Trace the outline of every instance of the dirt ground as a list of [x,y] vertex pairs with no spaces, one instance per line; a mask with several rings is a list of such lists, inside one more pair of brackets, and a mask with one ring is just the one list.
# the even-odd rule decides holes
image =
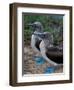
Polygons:
[[[23,70],[23,74],[43,74],[44,73],[46,68],[52,66],[53,66],[53,65],[49,63],[45,60],[45,62],[43,64],[39,65],[36,64],[36,62],[33,57],[34,56],[36,55],[36,57],[38,53],[33,52],[32,48],[29,46],[25,46],[24,49],[24,63],[23,61],[24,65],[23,63],[24,67],[21,69]],[[59,66],[59,68],[58,66],[54,72],[55,73],[59,73],[63,72],[63,66]],[[40,53],[39,55],[41,56]]]

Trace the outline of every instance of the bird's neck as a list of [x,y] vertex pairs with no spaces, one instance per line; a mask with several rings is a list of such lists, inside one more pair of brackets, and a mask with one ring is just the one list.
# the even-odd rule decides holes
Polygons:
[[42,40],[42,39],[35,35],[35,32],[32,36],[32,39],[36,41],[36,39]]
[[48,40],[44,40],[45,46],[48,47],[53,47],[53,44]]
[[38,34],[40,32],[36,30],[35,30],[34,34]]

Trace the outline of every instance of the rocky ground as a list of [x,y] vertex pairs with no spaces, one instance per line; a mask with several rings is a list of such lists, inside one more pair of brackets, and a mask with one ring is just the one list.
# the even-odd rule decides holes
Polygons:
[[[41,65],[37,65],[36,62],[33,57],[34,56],[36,55],[37,57],[37,53],[33,52],[32,48],[29,46],[25,46],[24,49],[24,65],[23,63],[24,66],[22,70],[23,70],[23,74],[43,74],[44,73],[46,68],[52,66],[54,66],[46,61],[44,61],[46,62]],[[54,72],[55,73],[59,73],[63,72],[63,66],[61,66],[57,68],[56,69]]]

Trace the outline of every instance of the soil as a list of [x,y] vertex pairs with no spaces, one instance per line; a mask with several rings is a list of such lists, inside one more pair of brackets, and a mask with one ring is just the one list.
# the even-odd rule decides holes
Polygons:
[[[51,66],[55,67],[53,65],[49,63],[45,60],[45,62],[43,64],[39,65],[37,65],[37,64],[33,57],[36,56],[41,56],[40,53],[37,53],[33,51],[31,47],[27,45],[27,46],[24,47],[24,60],[23,64],[24,62],[24,67],[22,68],[23,72],[23,74],[43,74],[44,73],[46,68]],[[57,67],[53,73],[62,73],[63,71],[63,65],[62,65],[58,67],[57,65]]]

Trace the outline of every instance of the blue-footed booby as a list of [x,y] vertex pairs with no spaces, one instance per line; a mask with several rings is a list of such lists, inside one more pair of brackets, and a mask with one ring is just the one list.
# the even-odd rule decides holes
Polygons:
[[43,26],[40,22],[36,21],[36,22],[29,24],[29,26],[32,26],[33,31],[34,31],[31,37],[31,46],[33,50],[33,51],[38,52],[40,52],[40,47],[39,46],[42,40],[41,38],[40,38],[36,35],[35,34],[43,33]]
[[35,35],[39,36],[38,37],[42,39],[42,40],[39,46],[40,48],[41,53],[44,59],[48,61],[50,63],[56,65],[62,65],[63,63],[63,48],[60,48],[59,44],[58,46],[54,46],[53,43],[53,35],[52,34],[48,32],[45,32],[40,34],[36,33]]

